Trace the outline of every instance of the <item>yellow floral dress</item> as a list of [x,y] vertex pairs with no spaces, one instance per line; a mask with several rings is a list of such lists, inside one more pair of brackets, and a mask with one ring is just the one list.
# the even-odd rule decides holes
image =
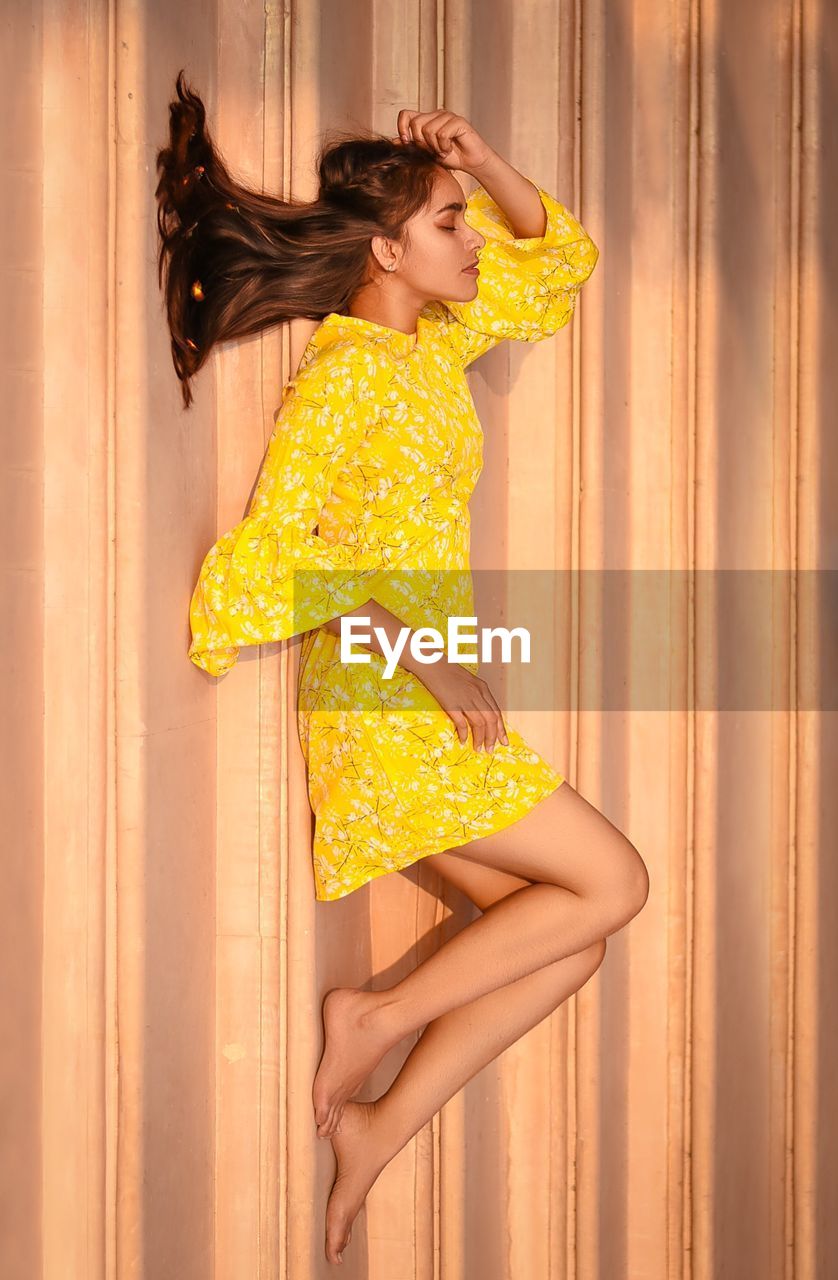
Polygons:
[[505,338],[538,342],[570,321],[579,289],[596,265],[599,250],[569,210],[539,187],[548,222],[543,237],[515,238],[502,211],[479,185],[467,199],[466,220],[487,239],[479,256],[478,294],[471,302],[432,302],[423,309],[413,335],[358,317],[331,313],[319,324],[283,394],[248,514],[206,554],[190,604],[191,662],[215,677],[230,670],[243,646],[278,641],[303,633],[299,674],[298,725],[315,825],[312,855],[316,899],[337,900],[380,875],[508,826],[565,779],[529,746],[504,715],[509,743],[486,752],[460,742],[453,723],[417,677],[398,666],[387,679],[384,657],[365,648],[366,663],[341,662],[340,639],[323,624],[373,598],[411,627],[434,626],[445,635],[447,617],[473,617],[468,501],[482,468],[482,434],[464,371],[472,361]]

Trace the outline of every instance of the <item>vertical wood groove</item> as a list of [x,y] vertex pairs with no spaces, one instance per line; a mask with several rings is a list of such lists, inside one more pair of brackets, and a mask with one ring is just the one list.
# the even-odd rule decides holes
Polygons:
[[[184,65],[225,153],[245,179],[286,196],[313,197],[313,159],[325,128],[354,121],[392,134],[398,108],[460,111],[523,172],[573,207],[602,251],[571,326],[544,345],[493,352],[468,374],[484,433],[486,466],[473,502],[474,562],[528,569],[542,552],[573,584],[556,592],[557,682],[570,705],[531,719],[531,739],[640,850],[653,890],[641,916],[613,938],[595,979],[453,1098],[381,1175],[353,1229],[350,1268],[373,1279],[486,1280],[614,1278],[822,1280],[835,1253],[838,1152],[829,1071],[838,1048],[834,936],[834,717],[823,715],[832,507],[836,248],[829,220],[838,177],[827,123],[834,117],[838,22],[825,0],[682,0],[674,6],[627,0],[405,0],[349,5],[302,0],[195,1],[47,0],[11,10],[4,66],[7,324],[1,365],[10,430],[1,471],[9,683],[4,769],[9,891],[1,930],[14,980],[1,1096],[18,1099],[2,1173],[12,1231],[0,1236],[0,1272],[11,1279],[316,1280],[327,1275],[322,1221],[334,1169],[330,1146],[315,1140],[309,1089],[321,1048],[320,999],[331,985],[390,986],[474,916],[420,864],[334,904],[314,902],[309,861],[312,822],[295,718],[299,645],[264,646],[216,685],[186,661],[186,605],[203,548],[242,510],[282,392],[314,325],[304,321],[220,350],[197,381],[194,409],[182,412],[156,280],[153,188],[176,71]],[[642,626],[624,635],[626,707],[606,711],[590,697],[609,685],[597,629],[606,625],[601,570],[618,567],[670,573],[669,708],[646,712],[632,679]],[[759,652],[784,711],[705,706],[704,691],[721,673],[718,569],[773,570],[773,612]],[[412,1044],[386,1056],[359,1096],[372,1100],[389,1086]]]

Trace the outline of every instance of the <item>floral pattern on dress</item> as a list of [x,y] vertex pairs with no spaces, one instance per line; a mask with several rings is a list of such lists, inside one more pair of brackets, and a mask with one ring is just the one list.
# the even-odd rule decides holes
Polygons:
[[388,680],[383,657],[373,652],[362,666],[340,661],[340,639],[323,624],[373,598],[411,627],[433,626],[444,633],[447,617],[473,615],[468,502],[483,465],[482,432],[464,371],[474,360],[502,340],[542,341],[570,321],[579,290],[595,266],[599,251],[570,211],[539,187],[548,222],[543,237],[515,238],[501,210],[480,186],[466,199],[466,220],[484,235],[477,295],[471,302],[431,302],[419,315],[414,335],[358,317],[329,313],[309,340],[296,374],[285,387],[248,514],[206,554],[190,603],[190,661],[216,677],[232,668],[242,647],[302,635],[297,722],[315,823],[313,857],[315,896],[322,901],[344,896],[376,877],[508,826],[565,779],[529,746],[504,715],[509,743],[486,753],[459,741],[454,724],[418,678],[398,666]]

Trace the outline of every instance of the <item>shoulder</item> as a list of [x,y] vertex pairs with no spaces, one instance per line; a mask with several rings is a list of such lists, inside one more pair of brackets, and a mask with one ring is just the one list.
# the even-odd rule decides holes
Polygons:
[[296,374],[288,380],[283,391],[283,404],[290,395],[323,404],[349,402],[365,399],[383,400],[397,369],[396,363],[383,344],[366,340],[355,334],[327,332],[322,325],[312,336],[305,349]]

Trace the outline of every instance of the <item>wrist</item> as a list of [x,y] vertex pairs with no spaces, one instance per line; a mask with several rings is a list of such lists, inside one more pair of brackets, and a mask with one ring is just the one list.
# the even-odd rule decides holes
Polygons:
[[490,150],[485,160],[477,164],[470,165],[465,171],[482,183],[484,179],[502,171],[507,163],[499,153]]
[[425,686],[431,694],[441,687],[444,688],[452,668],[461,668],[463,664],[452,659],[443,653],[437,660],[430,662],[422,662],[410,657],[410,670]]
[[411,645],[413,634],[411,629],[398,661],[401,667],[424,682],[423,678],[428,669],[427,664],[418,661],[412,652]]

